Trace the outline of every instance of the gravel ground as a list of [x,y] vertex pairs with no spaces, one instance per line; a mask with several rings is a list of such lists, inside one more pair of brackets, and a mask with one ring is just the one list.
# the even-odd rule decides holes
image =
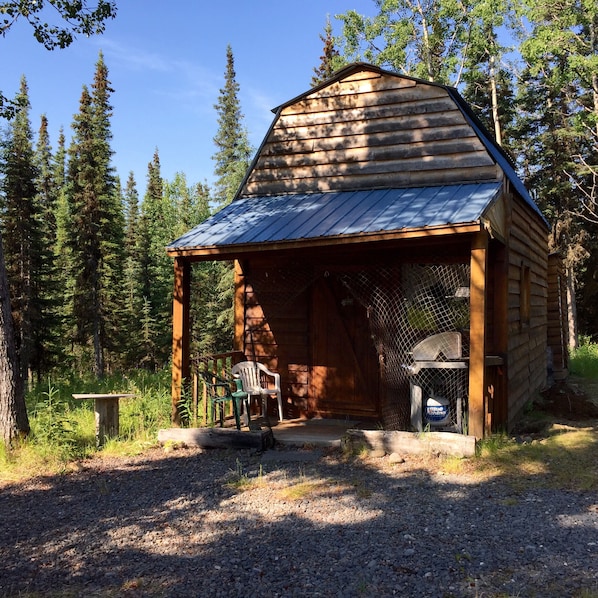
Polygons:
[[319,449],[270,451],[261,455],[245,451],[182,449],[169,453],[155,448],[138,457],[90,459],[74,473],[0,487],[0,596],[163,596],[167,597],[384,596],[498,596],[598,597],[598,498],[597,494],[515,487],[503,479],[481,481],[464,476],[438,475],[433,456],[427,459],[407,457],[403,463],[390,463],[389,457],[347,460],[338,452]]

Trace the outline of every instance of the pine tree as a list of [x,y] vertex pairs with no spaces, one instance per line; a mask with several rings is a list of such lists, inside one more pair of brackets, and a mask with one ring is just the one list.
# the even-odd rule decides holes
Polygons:
[[226,58],[225,85],[220,91],[218,102],[215,106],[218,116],[218,130],[214,140],[217,150],[214,156],[216,181],[214,194],[218,207],[222,207],[230,203],[234,197],[242,181],[249,166],[252,150],[248,140],[248,134],[242,123],[243,119],[239,98],[240,87],[236,80],[233,52],[229,44],[226,51]]
[[119,327],[119,317],[122,313],[122,306],[118,298],[122,282],[124,224],[121,198],[111,166],[110,127],[111,108],[109,99],[111,92],[107,69],[101,53],[96,68],[91,94],[85,86],[81,96],[79,113],[75,117],[73,125],[73,140],[69,151],[68,176],[68,188],[70,236],[67,242],[71,253],[73,280],[73,313],[77,341],[84,348],[90,341],[93,348],[93,365],[96,376],[104,375],[106,350],[115,347],[114,338]]
[[167,257],[164,248],[171,239],[166,224],[164,205],[164,183],[162,177],[158,150],[156,150],[152,160],[148,165],[147,187],[141,206],[137,239],[137,251],[139,258],[139,269],[138,290],[141,303],[143,332],[140,347],[140,365],[154,371],[162,361],[166,360],[170,350],[169,342],[171,331],[168,324],[170,320],[172,281],[172,263]]
[[314,69],[314,75],[311,80],[312,87],[321,83],[332,76],[335,71],[342,67],[345,63],[338,50],[335,45],[330,17],[328,15],[324,34],[320,34],[320,38],[323,43],[323,52],[320,58],[320,65]]
[[42,374],[58,363],[63,356],[63,350],[59,311],[62,300],[61,287],[55,259],[57,230],[56,221],[56,211],[58,192],[54,177],[55,173],[52,151],[49,138],[47,117],[42,115],[35,155],[35,159],[38,175],[36,182],[36,201],[41,218],[41,245],[40,266],[36,277],[33,281],[40,304],[37,321],[33,326],[32,335],[33,341],[32,369],[37,373],[38,381]]
[[26,79],[22,76],[18,102],[20,108],[10,125],[8,139],[5,144],[3,154],[3,165],[2,196],[3,201],[2,220],[6,270],[8,277],[15,333],[17,353],[19,358],[19,375],[23,381],[27,380],[34,349],[33,331],[41,324],[40,311],[41,313],[39,281],[44,260],[42,241],[42,214],[37,200],[36,181],[39,175],[34,161],[33,136],[29,119],[30,106]]

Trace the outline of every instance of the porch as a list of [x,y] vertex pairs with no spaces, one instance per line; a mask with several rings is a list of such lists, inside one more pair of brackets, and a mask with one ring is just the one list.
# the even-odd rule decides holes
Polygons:
[[249,424],[237,430],[231,402],[222,427],[214,427],[215,423],[210,418],[206,388],[200,372],[210,372],[224,379],[232,380],[231,370],[234,364],[244,359],[244,353],[237,351],[231,352],[199,357],[192,360],[187,402],[179,407],[179,411],[187,416],[184,422],[188,427],[160,430],[158,440],[163,443],[170,441],[209,448],[255,449],[259,451],[310,448],[345,449],[351,451],[365,450],[380,455],[395,453],[404,454],[415,454],[436,453],[460,456],[472,456],[475,451],[475,437],[443,431],[418,433],[382,430],[379,424],[367,420],[324,418],[299,418],[278,420],[275,403],[265,415],[250,412]]

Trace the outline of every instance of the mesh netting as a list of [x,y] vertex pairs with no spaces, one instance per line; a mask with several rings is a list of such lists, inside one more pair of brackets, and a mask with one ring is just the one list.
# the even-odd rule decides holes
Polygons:
[[[459,358],[467,357],[469,350],[468,336],[469,316],[469,264],[405,264],[394,268],[382,268],[340,275],[342,282],[355,298],[367,308],[370,330],[381,364],[382,419],[385,429],[420,429],[428,426],[438,429],[463,430],[463,415],[466,405],[467,370],[460,366]],[[444,332],[457,332],[460,340],[459,355],[447,355],[441,350],[432,355],[433,359],[426,360],[429,367],[421,367],[414,358],[413,349],[418,343]]]
[[[470,269],[468,264],[403,264],[395,267],[364,268],[356,271],[331,273],[366,311],[370,338],[374,345],[380,367],[381,416],[384,428],[401,430],[430,428],[464,431],[467,396],[467,358],[469,354],[469,289]],[[318,276],[312,268],[303,266],[276,270],[251,272],[246,281],[267,305],[267,318],[284,317],[297,298],[308,290]],[[246,343],[248,350],[263,323],[258,322],[255,329],[246,321]],[[423,341],[431,351],[427,359],[418,361],[414,356],[414,348]],[[457,343],[446,345],[446,338],[458,338],[458,351],[451,350]],[[441,337],[442,333],[453,333],[459,336]]]

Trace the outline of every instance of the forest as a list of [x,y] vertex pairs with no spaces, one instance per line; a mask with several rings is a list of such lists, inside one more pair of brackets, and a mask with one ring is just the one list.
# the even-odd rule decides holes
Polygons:
[[[90,83],[84,86],[72,124],[68,147],[63,132],[56,141],[49,140],[47,119],[31,124],[26,72],[15,99],[5,100],[0,145],[0,222],[20,380],[33,384],[57,369],[97,375],[139,369],[157,371],[168,364],[171,348],[172,265],[164,246],[231,201],[254,154],[243,121],[232,47],[227,46],[222,89],[214,109],[219,128],[214,140],[214,186],[188,181],[182,171],[169,181],[161,177],[159,151],[152,153],[142,191],[132,172],[122,181],[111,164],[111,95],[119,92],[111,87],[108,66],[100,52]],[[456,87],[509,155],[550,225],[550,249],[562,254],[568,272],[569,318],[572,341],[597,338],[598,251],[598,6],[595,0],[463,0],[374,0],[370,17],[351,10],[328,20],[321,34],[322,56],[314,58],[314,75],[304,88],[319,84],[344,64],[361,60],[407,75]],[[193,351],[199,354],[230,350],[232,342],[232,265],[210,262],[194,265]]]

